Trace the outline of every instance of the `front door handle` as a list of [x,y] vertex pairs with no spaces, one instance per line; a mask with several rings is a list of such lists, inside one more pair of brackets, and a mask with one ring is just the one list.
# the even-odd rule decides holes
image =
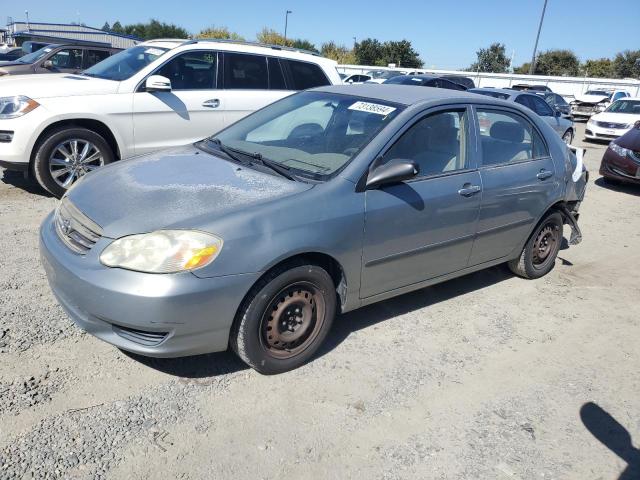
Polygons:
[[472,185],[469,183],[463,184],[463,188],[459,189],[458,192],[461,196],[469,197],[481,191],[481,187],[476,185]]
[[211,99],[203,102],[202,105],[203,107],[212,108],[216,108],[220,106],[220,102],[219,99]]
[[549,171],[550,170],[541,169],[539,173],[537,174],[537,178],[540,180],[544,180],[549,178],[553,176],[553,172]]

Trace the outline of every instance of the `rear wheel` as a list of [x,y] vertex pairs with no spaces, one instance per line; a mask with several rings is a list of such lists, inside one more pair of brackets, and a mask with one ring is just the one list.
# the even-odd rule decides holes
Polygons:
[[297,262],[276,270],[258,282],[247,296],[240,309],[231,333],[230,344],[243,361],[262,374],[274,374],[294,369],[306,363],[313,355],[324,340],[332,324],[336,309],[336,291],[332,278],[322,267]]
[[548,215],[541,221],[525,245],[519,257],[509,262],[509,268],[516,274],[524,278],[532,279],[539,278],[547,274],[553,267],[562,242],[563,220],[560,213],[555,212]]
[[566,131],[562,137],[563,141],[568,145],[570,145],[572,143],[574,135],[572,130],[570,129]]
[[36,179],[41,186],[57,197],[61,197],[72,184],[87,173],[114,161],[114,155],[111,148],[103,137],[94,131],[77,127],[66,127],[50,132],[38,146],[35,154],[33,168]]

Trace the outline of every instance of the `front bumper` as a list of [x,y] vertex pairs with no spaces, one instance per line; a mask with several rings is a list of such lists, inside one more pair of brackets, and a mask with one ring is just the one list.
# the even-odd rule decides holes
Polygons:
[[11,132],[11,141],[0,141],[0,165],[4,168],[23,171],[27,169],[29,164],[33,147],[38,136],[41,130],[40,125],[42,124],[43,116],[48,112],[41,106],[31,112],[18,118],[10,119],[0,119],[0,132]]
[[104,238],[98,241],[86,255],[75,254],[58,238],[50,213],[40,228],[40,245],[41,259],[52,291],[71,319],[81,328],[104,341],[124,350],[151,357],[179,357],[227,350],[229,332],[237,310],[244,296],[259,277],[259,273],[234,275],[202,279],[190,273],[168,274],[148,274],[103,266],[99,261],[99,254],[111,240]]
[[631,128],[617,129],[613,129],[605,128],[598,126],[593,123],[587,123],[585,130],[585,137],[589,139],[598,140],[607,140],[609,141],[618,138],[628,132]]
[[605,152],[601,164],[599,173],[604,177],[619,181],[637,184],[640,184],[640,161],[635,161],[628,156],[622,157],[617,154],[608,148]]

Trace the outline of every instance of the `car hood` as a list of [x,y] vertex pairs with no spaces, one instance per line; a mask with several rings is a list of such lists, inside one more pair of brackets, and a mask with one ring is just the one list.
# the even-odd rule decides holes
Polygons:
[[636,152],[640,152],[640,125],[634,128],[633,128],[619,138],[615,140],[615,143],[625,148],[632,150]]
[[83,75],[63,74],[36,74],[2,78],[0,89],[0,96],[24,95],[36,100],[44,98],[76,96],[117,93],[119,82],[88,77]]
[[149,232],[160,229],[181,228],[204,229],[213,221],[237,211],[259,206],[276,199],[308,190],[313,184],[297,182],[244,167],[207,153],[190,145],[117,162],[89,174],[68,192],[67,197],[82,212],[101,227],[108,238],[118,238],[126,235]]
[[633,125],[636,121],[640,120],[640,115],[632,114],[619,113],[605,112],[600,113],[592,116],[591,120],[603,122],[620,123]]
[[609,100],[609,97],[604,95],[576,95],[575,100],[582,103],[598,103],[607,100]]

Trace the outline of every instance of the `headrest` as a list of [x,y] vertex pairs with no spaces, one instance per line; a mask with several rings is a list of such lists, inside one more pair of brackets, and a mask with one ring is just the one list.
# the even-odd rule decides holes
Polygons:
[[492,124],[490,131],[490,136],[495,139],[516,143],[522,143],[524,139],[524,128],[520,123],[503,121],[499,121]]

